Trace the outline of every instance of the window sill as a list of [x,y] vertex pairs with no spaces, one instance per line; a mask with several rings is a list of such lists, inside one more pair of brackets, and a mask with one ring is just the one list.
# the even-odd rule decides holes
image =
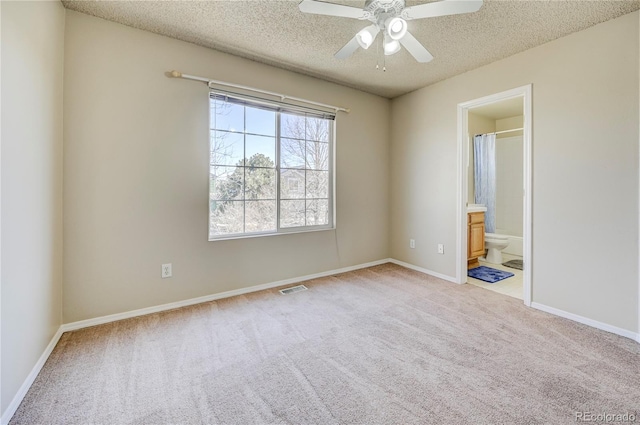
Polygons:
[[248,239],[262,237],[278,236],[295,234],[306,233],[311,233],[329,231],[336,231],[335,225],[330,227],[325,227],[314,229],[295,230],[287,231],[264,233],[245,234],[239,235],[233,235],[220,237],[210,238],[209,237],[208,242],[225,241],[241,239]]

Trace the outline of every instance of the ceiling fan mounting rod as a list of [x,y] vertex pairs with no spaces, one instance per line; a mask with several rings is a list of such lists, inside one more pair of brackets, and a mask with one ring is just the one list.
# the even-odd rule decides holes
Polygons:
[[405,0],[367,0],[364,8],[365,18],[379,25],[382,23],[383,25],[387,18],[398,16],[400,15],[405,6]]

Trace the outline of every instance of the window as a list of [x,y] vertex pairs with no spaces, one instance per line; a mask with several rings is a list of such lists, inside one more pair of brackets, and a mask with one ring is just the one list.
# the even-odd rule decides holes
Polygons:
[[333,228],[333,135],[334,115],[282,105],[271,105],[213,93],[210,97],[210,203],[209,236],[210,240],[252,235],[283,233]]

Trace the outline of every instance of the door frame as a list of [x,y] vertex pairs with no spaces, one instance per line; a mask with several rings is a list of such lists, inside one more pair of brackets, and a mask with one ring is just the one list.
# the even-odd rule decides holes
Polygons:
[[532,301],[532,83],[520,87],[458,104],[457,111],[457,190],[457,215],[458,219],[456,267],[456,282],[460,284],[467,284],[467,207],[468,181],[469,142],[468,135],[468,114],[471,109],[510,99],[519,97],[523,98],[523,204],[523,259],[524,263],[523,276],[523,298],[525,306],[530,306]]

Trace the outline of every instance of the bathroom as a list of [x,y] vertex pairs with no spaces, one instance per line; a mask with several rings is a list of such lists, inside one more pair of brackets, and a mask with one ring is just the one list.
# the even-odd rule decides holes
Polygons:
[[493,225],[485,221],[485,246],[487,253],[478,259],[480,265],[505,272],[508,277],[492,283],[469,277],[468,283],[521,299],[523,298],[523,272],[518,266],[522,267],[523,251],[523,180],[524,176],[523,147],[523,103],[521,98],[514,98],[471,109],[468,115],[469,149],[467,176],[468,176],[467,204],[483,204],[486,194],[476,197],[476,176],[474,152],[474,143],[486,143],[485,139],[479,138],[474,142],[475,136],[495,134],[495,192],[489,199],[494,196],[495,206],[493,213],[485,212],[486,221],[494,217]]

